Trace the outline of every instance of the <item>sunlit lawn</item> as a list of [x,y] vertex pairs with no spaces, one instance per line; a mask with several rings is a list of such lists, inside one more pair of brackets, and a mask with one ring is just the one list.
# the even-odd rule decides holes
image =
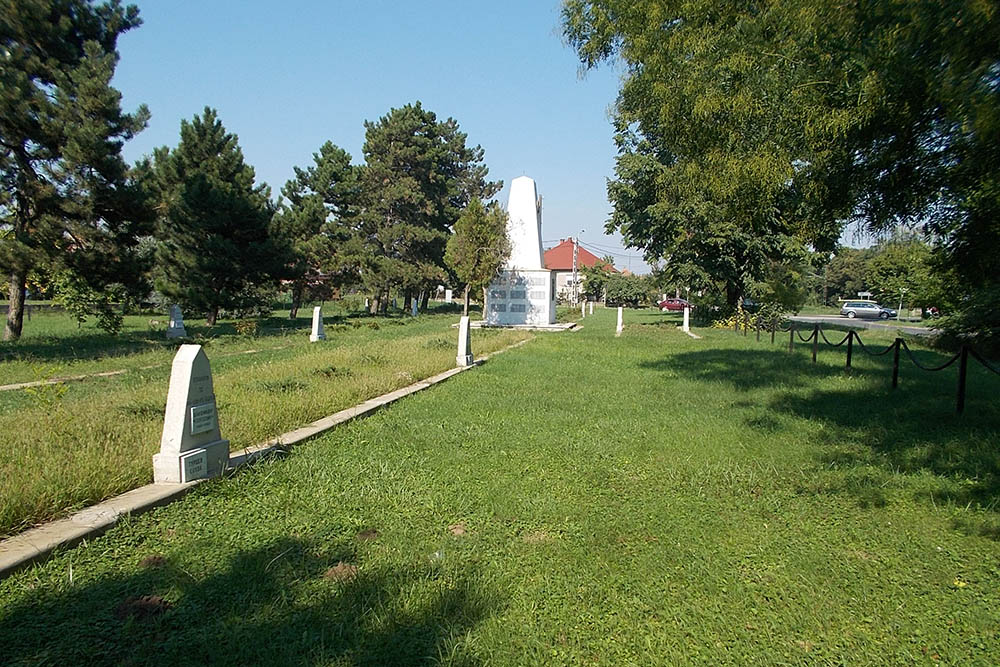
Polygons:
[[599,309],[580,332],[545,335],[474,370],[242,473],[204,485],[180,502],[128,521],[104,536],[0,583],[0,635],[7,663],[32,663],[445,664],[1000,664],[1000,542],[997,378],[973,366],[965,415],[954,415],[954,368],[931,375],[904,365],[898,390],[889,389],[888,359],[857,355],[849,373],[841,350],[822,349],[815,366],[804,343],[789,355],[786,339],[772,344],[724,331],[700,329],[701,341],[679,333],[676,318],[649,311],[626,311],[626,331],[614,337],[614,311]]

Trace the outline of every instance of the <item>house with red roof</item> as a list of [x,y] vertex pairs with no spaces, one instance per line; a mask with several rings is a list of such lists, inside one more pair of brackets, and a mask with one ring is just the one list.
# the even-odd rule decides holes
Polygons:
[[[556,279],[556,289],[558,297],[564,300],[572,298],[573,280],[572,282],[573,268],[574,242],[572,238],[560,239],[560,243],[544,252],[544,267],[553,272]],[[618,272],[614,267],[579,245],[577,256],[577,269],[579,274],[582,267],[603,266],[613,272]],[[577,276],[582,280],[582,274]]]

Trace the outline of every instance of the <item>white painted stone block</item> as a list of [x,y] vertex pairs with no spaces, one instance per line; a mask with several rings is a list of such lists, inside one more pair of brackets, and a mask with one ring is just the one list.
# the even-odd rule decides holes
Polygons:
[[623,307],[619,305],[617,315],[617,319],[616,336],[620,336],[623,330]]
[[453,298],[453,290],[451,289],[446,289],[445,292],[445,301],[449,303],[452,302]]
[[418,313],[419,301],[419,297],[414,297],[411,303],[411,313],[412,317],[417,317]]
[[312,328],[310,336],[310,342],[317,342],[325,339],[325,334],[324,330],[322,314],[320,305],[313,308],[312,324]]
[[169,321],[166,333],[166,338],[171,338],[186,337],[187,335],[183,320],[181,309],[176,303],[170,307],[169,316]]
[[460,320],[459,329],[458,351],[456,359],[457,366],[464,367],[473,365],[474,359],[471,349],[470,328],[470,320],[469,316],[462,316]]
[[580,306],[581,310],[581,318],[584,318],[586,315],[585,309],[586,307],[586,303],[582,301],[581,302]]
[[683,312],[683,321],[682,330],[686,333],[690,331],[689,324],[689,311],[690,311],[689,307],[685,306]]
[[176,354],[172,365],[160,452],[153,457],[154,481],[158,483],[180,483],[200,478],[220,475],[225,469],[229,455],[229,440],[222,440],[209,362],[200,345],[182,345]]
[[593,311],[594,305],[593,301],[590,301],[589,304],[589,314],[593,315]]

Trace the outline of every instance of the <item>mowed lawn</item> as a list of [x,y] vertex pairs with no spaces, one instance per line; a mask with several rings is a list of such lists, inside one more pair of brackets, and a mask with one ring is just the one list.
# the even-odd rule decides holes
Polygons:
[[[955,368],[930,375],[904,362],[899,390],[889,390],[889,356],[871,360],[856,350],[853,372],[843,371],[843,351],[822,350],[815,366],[803,344],[795,351],[725,331],[699,330],[705,339],[692,341],[660,313],[627,311],[625,334],[614,338],[614,311],[598,309],[579,332],[544,335],[473,370],[236,475],[202,485],[182,501],[124,522],[106,535],[0,582],[0,648],[7,664],[532,664],[1000,664],[1000,541],[997,378],[972,365],[966,414],[954,415]],[[925,362],[944,357],[924,350]]]

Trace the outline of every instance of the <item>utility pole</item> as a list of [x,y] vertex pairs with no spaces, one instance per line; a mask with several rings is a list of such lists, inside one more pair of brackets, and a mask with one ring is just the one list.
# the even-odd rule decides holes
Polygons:
[[578,286],[578,261],[579,241],[579,237],[574,238],[573,264],[572,267],[573,295],[573,302],[574,304],[578,302],[579,287]]

